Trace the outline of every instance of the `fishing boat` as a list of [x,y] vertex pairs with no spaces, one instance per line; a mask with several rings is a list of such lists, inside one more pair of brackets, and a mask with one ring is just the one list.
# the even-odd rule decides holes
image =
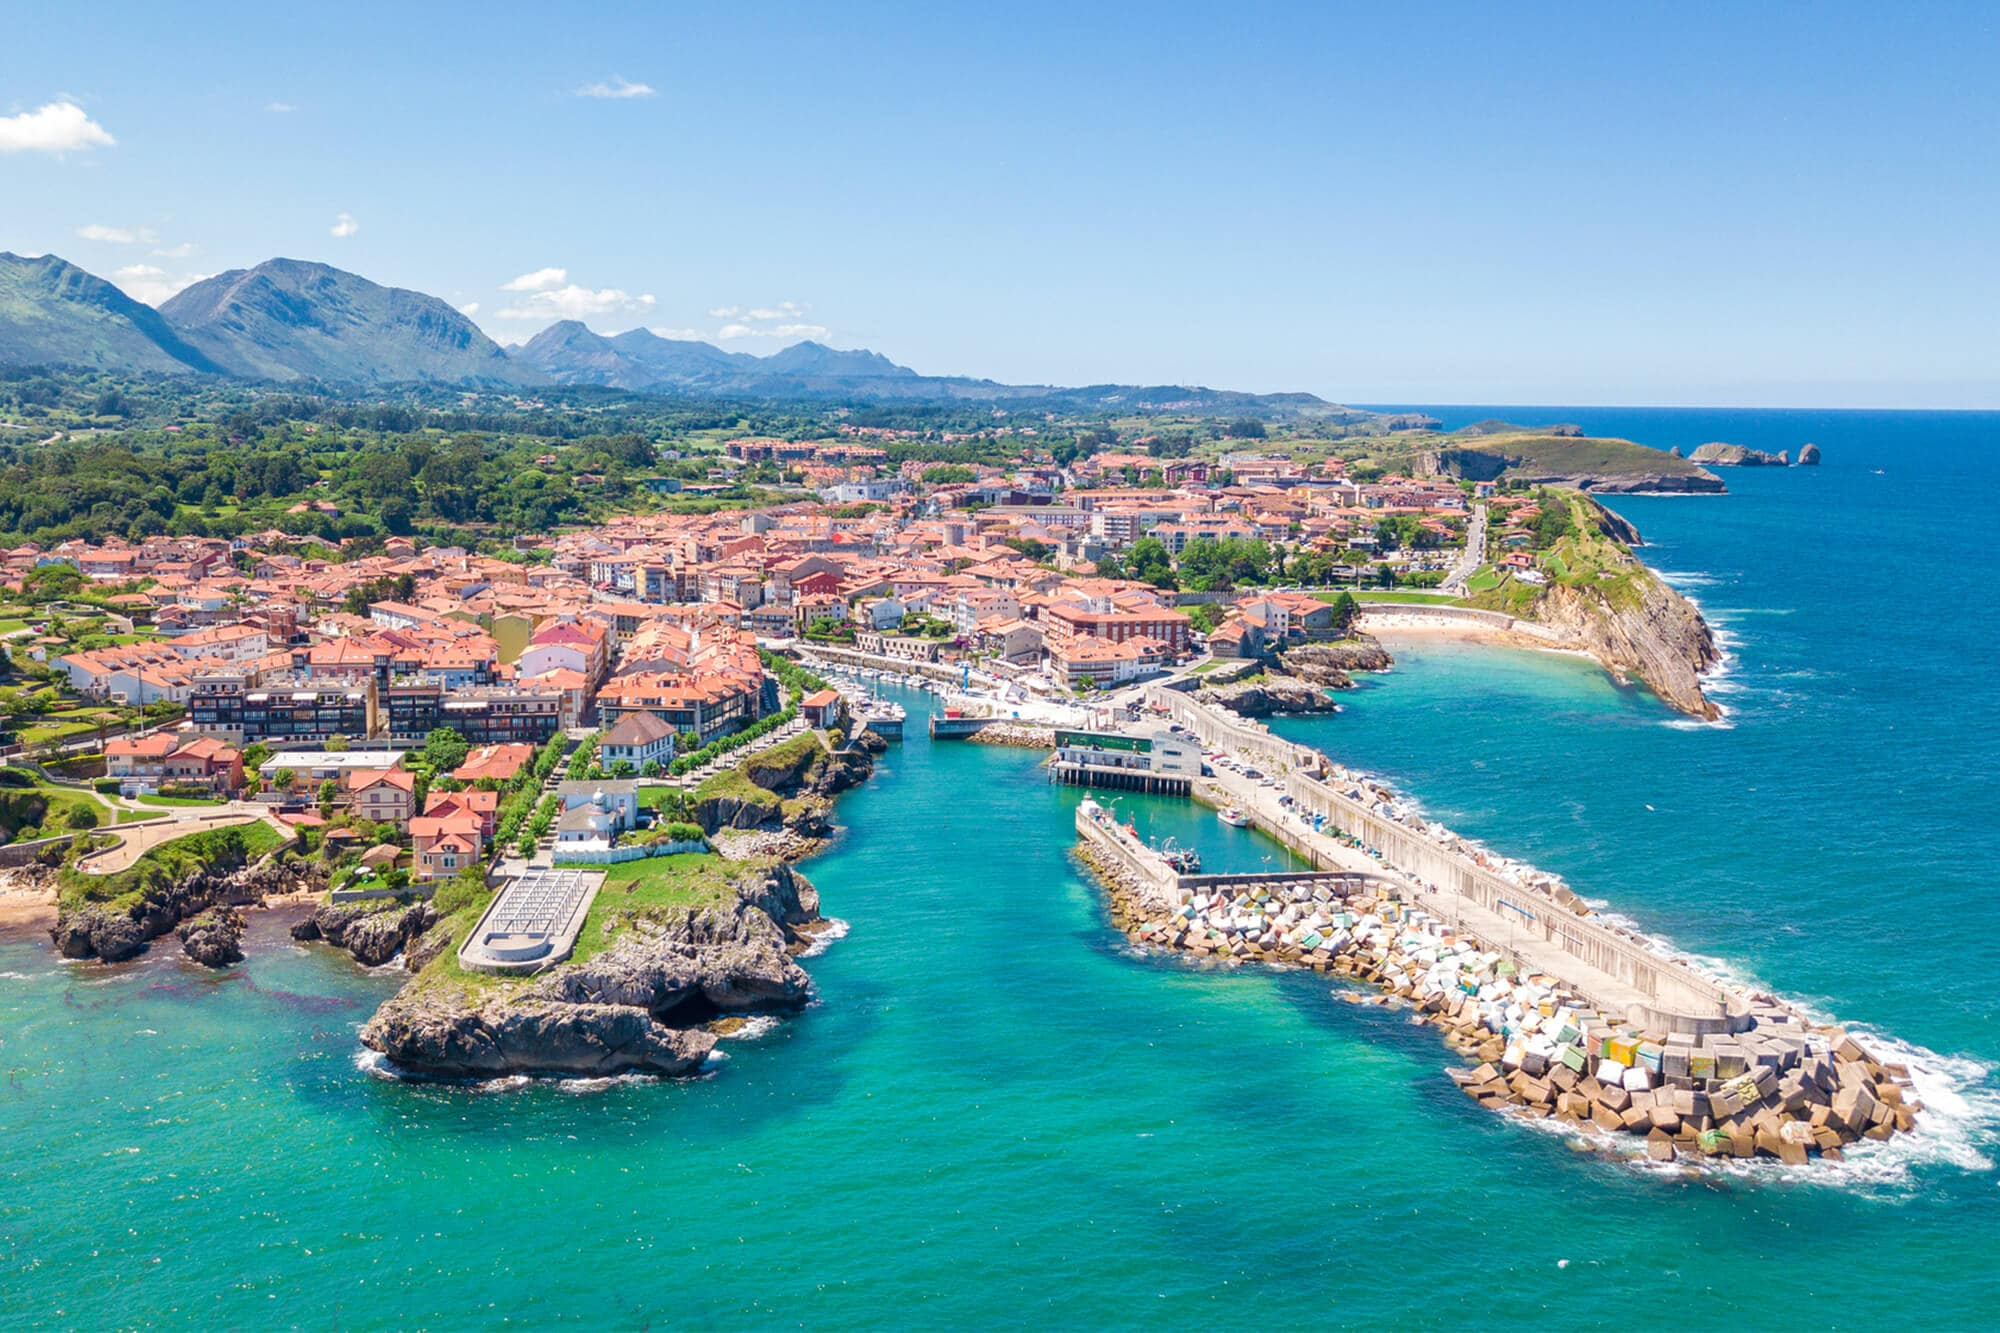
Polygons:
[[1232,805],[1225,808],[1218,813],[1218,818],[1226,824],[1240,828],[1249,826],[1252,821],[1248,816],[1236,806]]
[[1191,874],[1200,872],[1201,863],[1198,851],[1193,848],[1180,848],[1173,837],[1169,837],[1159,850],[1159,854],[1172,870],[1182,874]]

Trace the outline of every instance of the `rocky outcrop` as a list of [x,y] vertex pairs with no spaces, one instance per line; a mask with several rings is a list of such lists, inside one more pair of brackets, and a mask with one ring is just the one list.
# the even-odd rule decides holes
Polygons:
[[379,966],[392,960],[438,922],[437,914],[428,902],[400,903],[390,899],[343,904],[320,904],[310,916],[291,927],[294,940],[322,941],[345,950],[363,966]]
[[1246,717],[1264,717],[1276,714],[1322,713],[1334,711],[1337,706],[1321,686],[1291,677],[1267,674],[1238,684],[1201,689],[1195,696],[1199,702],[1224,707]]
[[1807,442],[1801,446],[1794,466],[1818,466],[1821,461],[1821,451],[1815,443]]
[[811,999],[811,981],[793,955],[805,937],[797,930],[818,920],[818,894],[805,878],[785,864],[746,872],[728,903],[629,921],[610,948],[504,995],[418,981],[384,1005],[362,1030],[361,1040],[402,1068],[438,1077],[486,1077],[514,1073],[601,1075],[629,1072],[680,1075],[698,1070],[715,1039],[698,1027],[718,1014],[799,1009]]
[[1623,582],[1615,600],[1602,589],[1557,583],[1549,586],[1536,605],[1534,619],[1566,636],[1619,677],[1640,679],[1675,710],[1710,720],[1720,713],[1702,691],[1700,676],[1720,659],[1712,632],[1694,605],[1643,568],[1637,577]]
[[268,896],[324,888],[324,872],[315,864],[294,859],[280,859],[223,873],[199,870],[162,887],[150,888],[137,902],[121,907],[65,896],[50,935],[61,956],[74,959],[97,958],[105,962],[125,961],[144,951],[151,941],[216,904],[261,905]]
[[1353,688],[1351,673],[1361,671],[1381,671],[1389,669],[1392,664],[1391,656],[1378,640],[1369,635],[1357,633],[1346,639],[1324,643],[1305,644],[1282,651],[1278,658],[1280,666],[1287,674],[1318,686],[1337,689]]
[[362,1028],[361,1041],[409,1071],[447,1078],[488,1078],[517,1073],[600,1076],[632,1072],[677,1076],[696,1072],[713,1048],[715,1037],[703,1031],[662,1026],[642,1007],[605,1004],[580,1005],[529,998],[517,1001],[494,997],[481,1003],[464,992],[440,987],[408,990],[392,999]]
[[206,967],[219,968],[234,964],[244,957],[241,940],[245,925],[242,914],[230,907],[219,906],[210,908],[179,924],[176,933],[188,958]]
[[[849,746],[831,754],[819,745],[782,744],[744,761],[736,771],[746,780],[694,802],[691,815],[709,834],[725,829],[749,830],[810,813],[832,796],[861,783],[872,771],[874,756],[886,749],[886,742],[871,732],[864,732]],[[823,836],[831,830],[829,825],[811,836]]]
[[1788,467],[1789,460],[1785,451],[1773,454],[1726,442],[1710,442],[1697,447],[1690,456],[1690,461],[1700,465],[1753,467],[1762,466]]

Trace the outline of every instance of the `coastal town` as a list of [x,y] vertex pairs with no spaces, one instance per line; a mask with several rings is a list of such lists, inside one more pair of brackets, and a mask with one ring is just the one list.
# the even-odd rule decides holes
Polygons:
[[[54,904],[52,935],[64,955],[118,962],[172,930],[195,962],[226,967],[242,957],[243,909],[275,898],[303,905],[293,935],[417,974],[362,1032],[362,1041],[407,1075],[694,1073],[746,1014],[796,1008],[812,991],[796,960],[827,930],[812,886],[791,867],[831,832],[830,801],[903,734],[905,711],[874,687],[899,682],[943,695],[930,736],[1046,748],[1053,782],[1194,797],[1340,873],[1251,887],[1254,897],[1168,887],[1201,870],[1195,849],[1150,849],[1086,801],[1086,854],[1141,943],[1209,956],[1363,975],[1461,1028],[1453,1042],[1484,1062],[1457,1077],[1481,1103],[1611,1131],[1648,1130],[1651,1156],[1839,1157],[1842,1145],[1912,1126],[1899,1077],[1767,1004],[1762,1011],[1680,967],[1603,964],[1570,945],[1603,930],[1538,873],[1549,951],[1524,951],[1511,926],[1472,931],[1461,903],[1442,933],[1432,842],[1402,846],[1380,810],[1340,823],[1342,772],[1317,751],[1276,743],[1253,717],[1336,710],[1335,693],[1391,659],[1372,633],[1444,632],[1588,654],[1688,712],[1713,653],[1698,615],[1630,556],[1638,534],[1579,490],[1450,476],[1431,459],[1405,475],[1320,450],[1102,451],[1062,458],[1027,443],[1007,466],[890,460],[896,432],[840,427],[827,438],[730,437],[707,455],[704,484],[725,488],[756,467],[794,490],[754,506],[649,507],[483,549],[401,535],[349,544],[303,530],[19,544],[5,553],[11,730],[5,861]],[[1606,623],[1636,594],[1701,627],[1685,648],[1580,632],[1576,604]],[[1702,1041],[1759,1025],[1782,1030],[1764,1077],[1754,1044],[1718,1062]],[[291,512],[324,521],[333,505],[303,500]]]

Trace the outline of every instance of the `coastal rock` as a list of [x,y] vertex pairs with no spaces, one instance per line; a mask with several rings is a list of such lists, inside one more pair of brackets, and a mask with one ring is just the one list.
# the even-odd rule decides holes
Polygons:
[[211,968],[225,967],[243,959],[241,940],[245,925],[242,913],[225,906],[217,906],[206,910],[179,925],[176,932],[186,955],[195,962]]
[[453,945],[454,941],[450,928],[442,921],[430,928],[418,939],[405,945],[404,952],[404,964],[406,969],[413,973],[421,971]]
[[1794,465],[1802,467],[1819,465],[1821,461],[1821,451],[1815,443],[1808,442],[1802,445]]
[[1535,605],[1535,620],[1560,632],[1616,674],[1642,680],[1675,710],[1712,720],[1720,713],[1702,691],[1700,675],[1720,661],[1712,631],[1693,604],[1658,579],[1649,575],[1626,586],[1616,602],[1600,588],[1552,583]]
[[427,901],[405,904],[390,900],[340,904],[320,904],[308,918],[292,926],[292,938],[302,941],[323,941],[344,950],[365,967],[386,964],[435,924],[438,916]]
[[644,1008],[609,1004],[575,1004],[528,998],[469,1005],[465,994],[444,988],[410,988],[387,1002],[362,1029],[361,1041],[405,1069],[441,1077],[490,1077],[514,1073],[602,1076],[631,1072],[678,1076],[696,1071],[714,1047],[715,1038],[706,1032],[662,1026]]
[[1204,688],[1195,697],[1202,702],[1227,708],[1245,717],[1262,717],[1283,713],[1321,713],[1334,711],[1336,706],[1323,687],[1292,677],[1267,675],[1234,685]]
[[1769,466],[1788,466],[1788,460],[1784,452],[1773,454],[1726,442],[1710,442],[1697,447],[1689,457],[1691,462],[1706,466],[1735,466],[1746,467]]
[[1287,674],[1313,684],[1336,689],[1353,688],[1351,672],[1388,670],[1392,664],[1391,656],[1378,640],[1367,634],[1357,634],[1347,639],[1324,643],[1305,644],[1279,653],[1279,664]]

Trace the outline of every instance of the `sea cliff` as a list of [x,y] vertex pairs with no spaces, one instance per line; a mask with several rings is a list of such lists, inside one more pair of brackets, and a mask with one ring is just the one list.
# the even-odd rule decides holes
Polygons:
[[1695,606],[1650,571],[1642,567],[1614,594],[1597,588],[1553,583],[1534,607],[1534,620],[1565,635],[1620,679],[1639,679],[1677,711],[1712,721],[1720,712],[1703,691],[1701,676],[1720,661],[1713,633]]

